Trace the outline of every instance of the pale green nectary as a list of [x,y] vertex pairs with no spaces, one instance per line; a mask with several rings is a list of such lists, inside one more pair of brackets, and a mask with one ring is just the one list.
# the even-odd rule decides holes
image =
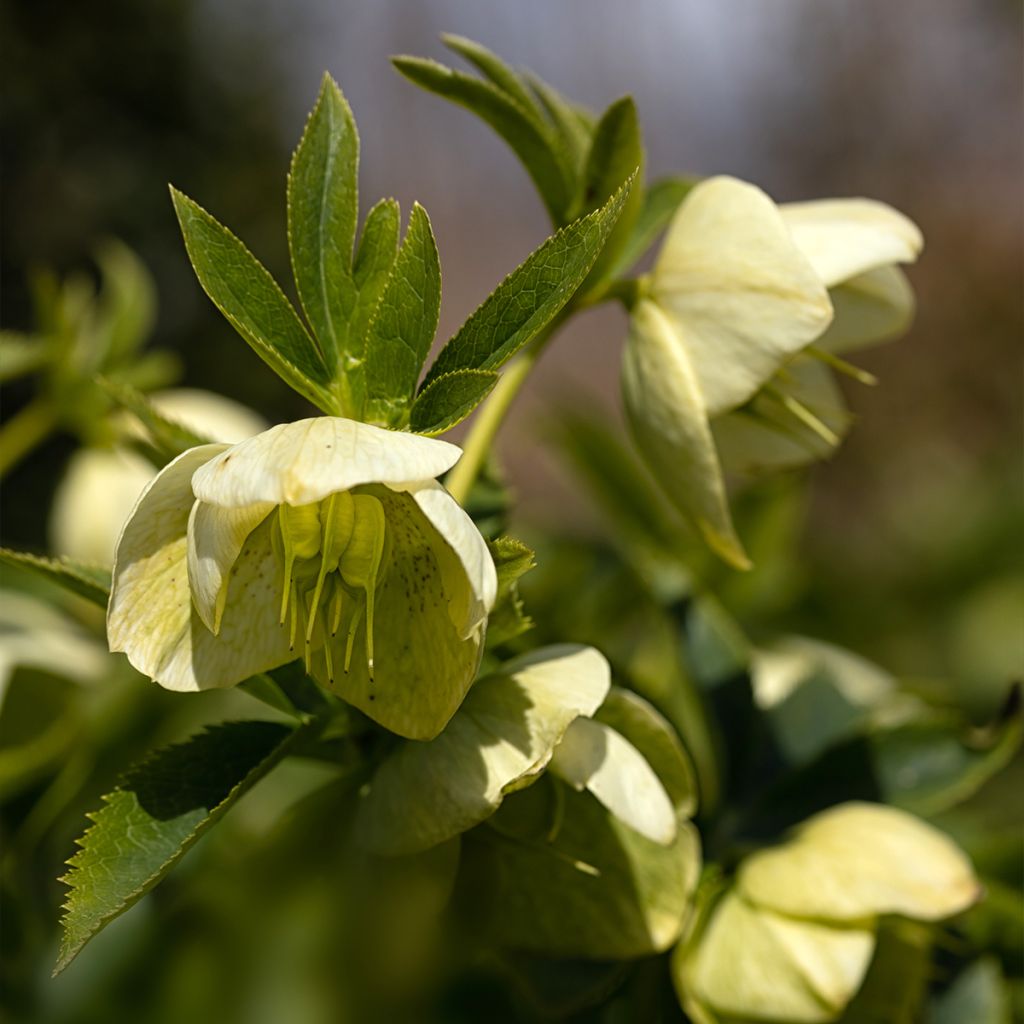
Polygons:
[[710,427],[711,419],[747,402],[776,371],[826,330],[833,313],[825,285],[794,242],[776,206],[759,188],[727,177],[708,179],[693,189],[675,214],[649,281],[646,295],[634,310],[624,355],[623,388],[626,408],[637,443],[668,496],[693,522],[714,551],[739,568],[750,565],[731,522],[721,467]]
[[429,743],[407,743],[382,765],[361,800],[356,829],[363,844],[381,854],[407,854],[433,846],[476,825],[491,815],[509,792],[528,784],[542,772],[573,722],[592,715],[609,692],[610,670],[606,659],[594,648],[563,644],[542,649],[504,664],[499,672],[478,680],[444,731]]
[[254,674],[303,657],[309,674],[395,733],[422,740],[437,735],[461,703],[479,665],[487,616],[496,594],[496,573],[485,542],[468,516],[434,478],[457,462],[461,450],[444,442],[330,416],[280,425],[235,445],[205,445],[185,453],[158,474],[139,500],[119,540],[107,621],[111,649],[125,652],[135,667],[169,689],[192,690],[231,686]]

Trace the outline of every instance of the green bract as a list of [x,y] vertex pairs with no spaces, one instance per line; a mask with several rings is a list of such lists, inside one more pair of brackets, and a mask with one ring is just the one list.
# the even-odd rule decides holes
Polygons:
[[433,478],[454,465],[460,450],[445,442],[392,432],[338,418],[324,417],[281,425],[234,446],[208,445],[189,450],[169,465],[144,492],[125,527],[118,546],[108,618],[110,648],[125,651],[134,666],[169,689],[193,690],[234,685],[247,677],[304,656],[308,672],[376,720],[399,734],[422,739],[438,734],[459,705],[479,666],[487,615],[496,594],[495,569],[483,539],[464,512]]

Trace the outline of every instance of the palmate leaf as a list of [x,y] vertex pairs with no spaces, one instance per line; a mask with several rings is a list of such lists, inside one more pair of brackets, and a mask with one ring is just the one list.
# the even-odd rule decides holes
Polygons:
[[460,370],[496,370],[550,323],[572,297],[592,267],[620,214],[632,183],[631,177],[602,207],[555,233],[510,274],[470,317],[444,347],[426,376],[421,392],[437,377]]
[[62,879],[70,888],[62,922],[64,932],[55,973],[62,971],[98,931],[134,904],[169,872],[182,856],[235,802],[290,752],[309,727],[294,728],[274,723],[253,721],[228,723],[212,727],[183,743],[165,748],[130,770],[115,790],[104,798],[104,807],[89,816],[93,823],[78,842],[82,848],[68,861],[71,870]]
[[56,559],[0,548],[0,562],[13,567],[27,570],[41,576],[71,592],[105,608],[108,600],[110,588],[110,570],[103,567],[85,564],[66,558]]
[[288,384],[319,408],[328,413],[337,412],[336,402],[329,390],[329,374],[323,355],[280,288],[269,273],[240,240],[191,199],[172,187],[171,194],[189,256],[203,289],[228,320],[264,361]]

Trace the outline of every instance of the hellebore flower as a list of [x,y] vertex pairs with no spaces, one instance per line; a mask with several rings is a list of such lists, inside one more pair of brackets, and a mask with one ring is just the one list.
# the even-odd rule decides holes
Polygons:
[[750,565],[732,525],[722,472],[710,425],[712,419],[748,402],[779,368],[823,333],[832,318],[832,308],[825,285],[805,255],[798,248],[777,207],[763,191],[730,177],[708,179],[693,189],[676,212],[643,295],[633,309],[623,365],[623,389],[626,411],[638,446],[666,494],[690,518],[710,547],[734,566]]
[[[72,455],[55,496],[49,527],[52,551],[82,562],[105,566],[111,566],[119,533],[141,492],[156,473],[153,463],[129,447],[99,448],[83,447]],[[155,392],[148,396],[149,403],[161,414],[200,435],[231,443],[243,440],[267,428],[267,423],[247,407],[213,392],[182,388]],[[144,432],[134,417],[118,417],[128,436],[144,437]]]
[[[830,455],[852,422],[829,363],[858,349],[898,336],[908,328],[914,313],[914,293],[899,264],[913,262],[922,249],[923,239],[917,226],[901,213],[883,203],[865,199],[837,199],[780,205],[779,209],[797,247],[804,254],[828,289],[835,316],[825,333],[814,342],[814,352],[796,355],[746,406],[714,422],[713,431],[726,472],[745,476],[796,466]],[[854,367],[844,366],[846,372],[858,375]]]
[[461,450],[446,442],[333,417],[320,417],[274,427],[237,445],[205,445],[190,450],[168,465],[142,494],[118,542],[108,616],[110,649],[125,652],[134,666],[170,690],[194,690],[226,686],[301,657],[312,677],[392,731],[416,740],[435,737],[458,708],[475,675],[481,655],[487,615],[496,597],[496,573],[486,544],[468,516],[435,478],[456,463]]
[[704,1024],[724,1020],[757,1020],[815,1024],[836,1020],[861,986],[874,953],[879,918],[892,914],[930,923],[966,910],[979,896],[980,888],[969,860],[949,838],[906,812],[888,806],[851,802],[828,809],[803,823],[790,841],[752,855],[741,865],[734,886],[717,902],[697,936],[678,948],[672,965],[678,990],[691,1016]]

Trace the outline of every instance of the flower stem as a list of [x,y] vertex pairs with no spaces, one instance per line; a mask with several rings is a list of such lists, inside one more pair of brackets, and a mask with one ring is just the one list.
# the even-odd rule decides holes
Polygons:
[[47,437],[55,427],[57,422],[56,410],[52,403],[42,398],[37,398],[21,409],[0,430],[0,477],[4,476]]
[[483,405],[467,436],[462,457],[445,480],[445,487],[460,504],[464,504],[482,468],[507,412],[544,349],[566,317],[563,314],[556,318],[539,334],[525,351],[510,364]]

